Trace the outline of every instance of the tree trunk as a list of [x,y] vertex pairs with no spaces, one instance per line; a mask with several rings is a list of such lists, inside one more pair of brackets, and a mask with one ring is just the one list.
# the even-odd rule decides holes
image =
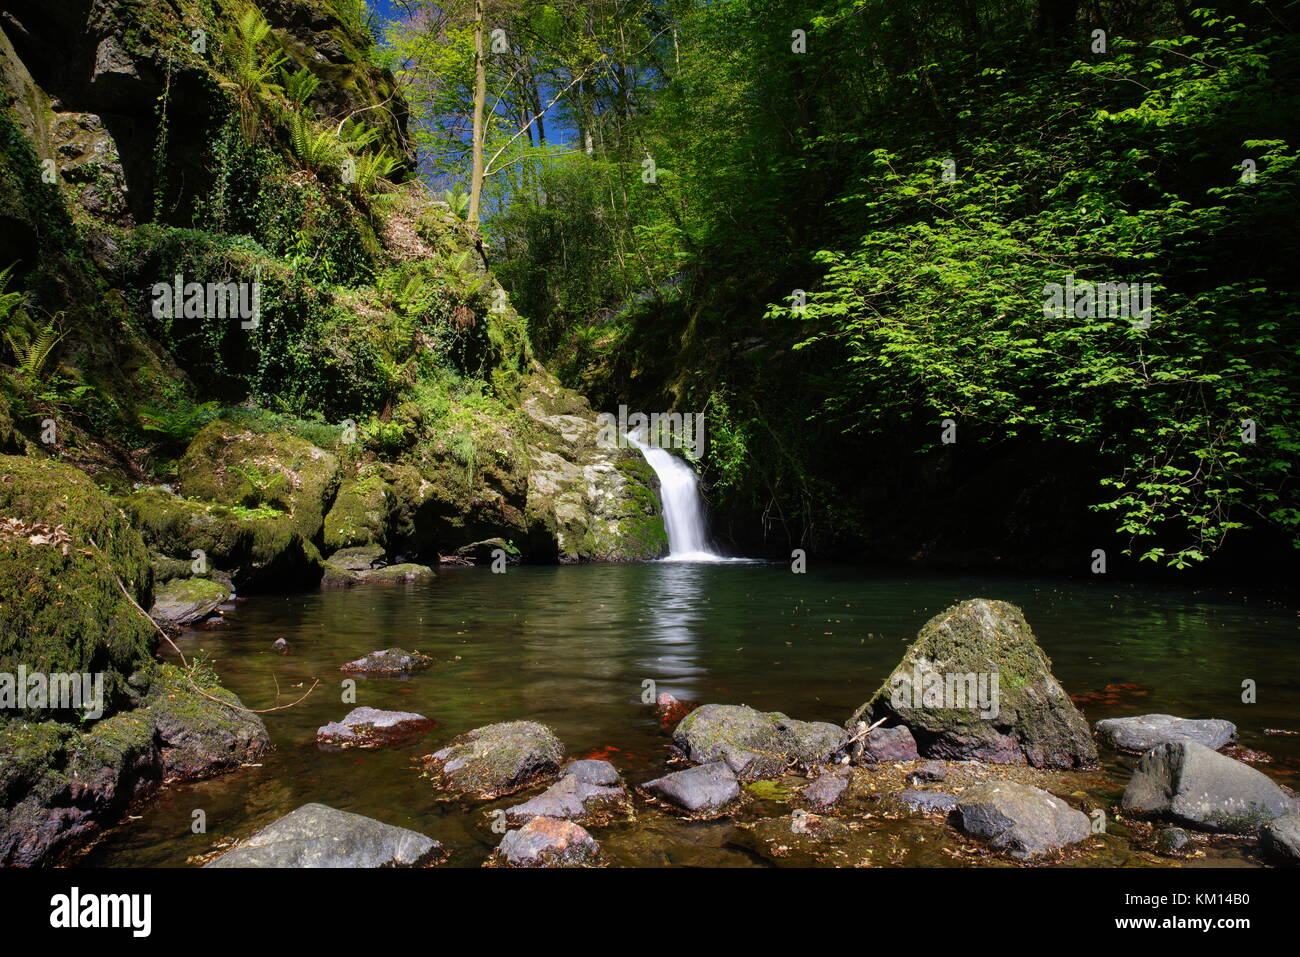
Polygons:
[[472,167],[470,201],[467,222],[476,230],[480,219],[481,197],[484,179],[484,115],[486,100],[486,80],[483,45],[484,35],[484,17],[483,0],[475,0],[474,61],[475,80],[474,93],[472,145]]

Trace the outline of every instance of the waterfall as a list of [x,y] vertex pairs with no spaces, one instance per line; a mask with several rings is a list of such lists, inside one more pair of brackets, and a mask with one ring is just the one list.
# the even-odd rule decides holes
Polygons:
[[659,479],[664,521],[669,543],[668,561],[721,561],[726,560],[709,550],[706,540],[703,514],[695,472],[686,462],[662,449],[650,446],[629,434],[627,438],[642,454]]

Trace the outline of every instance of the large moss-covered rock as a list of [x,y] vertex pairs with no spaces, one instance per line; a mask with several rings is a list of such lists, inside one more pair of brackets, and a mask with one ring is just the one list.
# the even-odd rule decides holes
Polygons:
[[[127,678],[150,659],[158,638],[157,632],[130,600],[147,609],[152,603],[152,567],[142,537],[86,475],[72,467],[46,458],[0,456],[0,672],[16,673],[20,665],[30,672],[104,675],[105,713],[110,715],[128,700]],[[47,706],[24,711],[24,718],[69,717],[73,715]]]
[[[922,756],[1001,763],[1028,763],[1036,767],[1073,769],[1096,766],[1097,755],[1088,724],[1052,674],[1051,665],[1020,610],[1007,602],[972,598],[937,614],[923,627],[901,661],[874,696],[854,713],[847,725],[856,735],[862,726],[884,718],[887,725],[904,725],[912,732]],[[982,687],[993,707],[986,709],[978,699]],[[996,695],[992,694],[994,674],[997,678]]]
[[507,795],[556,776],[564,756],[564,747],[549,728],[535,722],[515,721],[485,726],[457,736],[445,747],[423,759],[425,771],[438,789],[450,796],[486,800]]
[[668,551],[654,472],[635,449],[601,447],[597,441],[600,431],[596,415],[585,398],[561,386],[557,380],[538,366],[524,383],[522,405],[530,421],[527,514],[532,551],[550,555],[565,563],[584,561],[636,561],[660,558]]
[[291,515],[269,508],[249,511],[234,507],[184,498],[162,488],[139,489],[118,502],[156,555],[156,560],[181,561],[193,569],[192,563],[202,559],[209,568],[227,572],[240,590],[281,589],[312,584],[321,578],[319,552],[311,541],[303,537]]
[[55,722],[36,723],[0,717],[0,866],[36,866],[57,862],[61,856],[90,840],[101,828],[117,821],[135,799],[153,790],[165,780],[192,781],[228,771],[258,756],[268,745],[268,735],[260,717],[244,710],[238,698],[208,678],[192,675],[197,687],[177,667],[151,666],[131,678],[140,706],[98,722],[87,731]]
[[188,680],[185,672],[171,665],[158,666],[143,703],[156,730],[161,752],[162,769],[169,779],[191,780],[231,770],[257,758],[269,745],[269,734],[261,716],[245,709],[238,697],[213,681]]
[[178,468],[182,491],[188,496],[227,505],[251,508],[266,506],[288,513],[298,534],[305,540],[314,540],[324,525],[325,512],[338,487],[338,457],[296,436],[279,433],[263,433],[240,428],[220,419],[205,426],[191,443]]
[[326,553],[345,549],[378,545],[386,542],[389,519],[389,495],[381,470],[371,465],[356,476],[342,481],[337,495],[324,520],[323,540]]
[[807,769],[830,763],[847,744],[849,735],[841,728],[830,723],[798,721],[778,712],[760,712],[746,706],[708,704],[694,710],[679,723],[673,734],[674,745],[690,760],[701,765],[722,761],[742,780],[780,777],[792,766]]

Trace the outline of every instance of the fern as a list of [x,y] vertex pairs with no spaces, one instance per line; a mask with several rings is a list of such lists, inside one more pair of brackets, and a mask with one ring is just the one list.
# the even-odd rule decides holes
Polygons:
[[320,85],[321,80],[308,69],[304,67],[293,73],[281,68],[282,87],[289,102],[299,113],[311,113],[308,102]]
[[13,354],[17,376],[34,383],[41,383],[45,377],[46,365],[52,352],[63,337],[56,330],[54,321],[51,320],[24,343],[19,343],[9,331],[4,332],[3,337]]
[[7,288],[11,280],[13,271],[17,264],[14,263],[0,271],[0,321],[6,321],[18,309],[24,298],[24,294],[18,291],[8,292]]
[[453,214],[461,220],[467,220],[470,198],[458,184],[453,190],[444,190],[445,199]]
[[342,149],[337,137],[331,130],[318,128],[299,112],[290,115],[289,125],[291,142],[294,153],[307,168],[317,171],[334,164],[342,158]]
[[279,89],[270,80],[287,60],[278,50],[263,54],[261,47],[272,34],[272,30],[262,13],[250,4],[238,17],[233,28],[225,33],[224,46],[230,79],[220,85],[235,92],[241,114],[241,127],[246,139],[251,140],[256,132],[259,98],[264,94]]
[[386,149],[382,149],[378,152],[354,157],[355,169],[355,186],[358,192],[368,194],[379,179],[387,177],[399,164],[397,159],[388,153]]

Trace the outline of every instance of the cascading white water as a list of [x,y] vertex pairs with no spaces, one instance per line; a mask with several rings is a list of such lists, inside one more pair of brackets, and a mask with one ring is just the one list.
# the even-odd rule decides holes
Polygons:
[[648,445],[631,434],[626,438],[639,450],[659,478],[664,521],[669,543],[668,561],[725,561],[720,557],[707,549],[704,520],[695,472],[686,462],[662,449]]

